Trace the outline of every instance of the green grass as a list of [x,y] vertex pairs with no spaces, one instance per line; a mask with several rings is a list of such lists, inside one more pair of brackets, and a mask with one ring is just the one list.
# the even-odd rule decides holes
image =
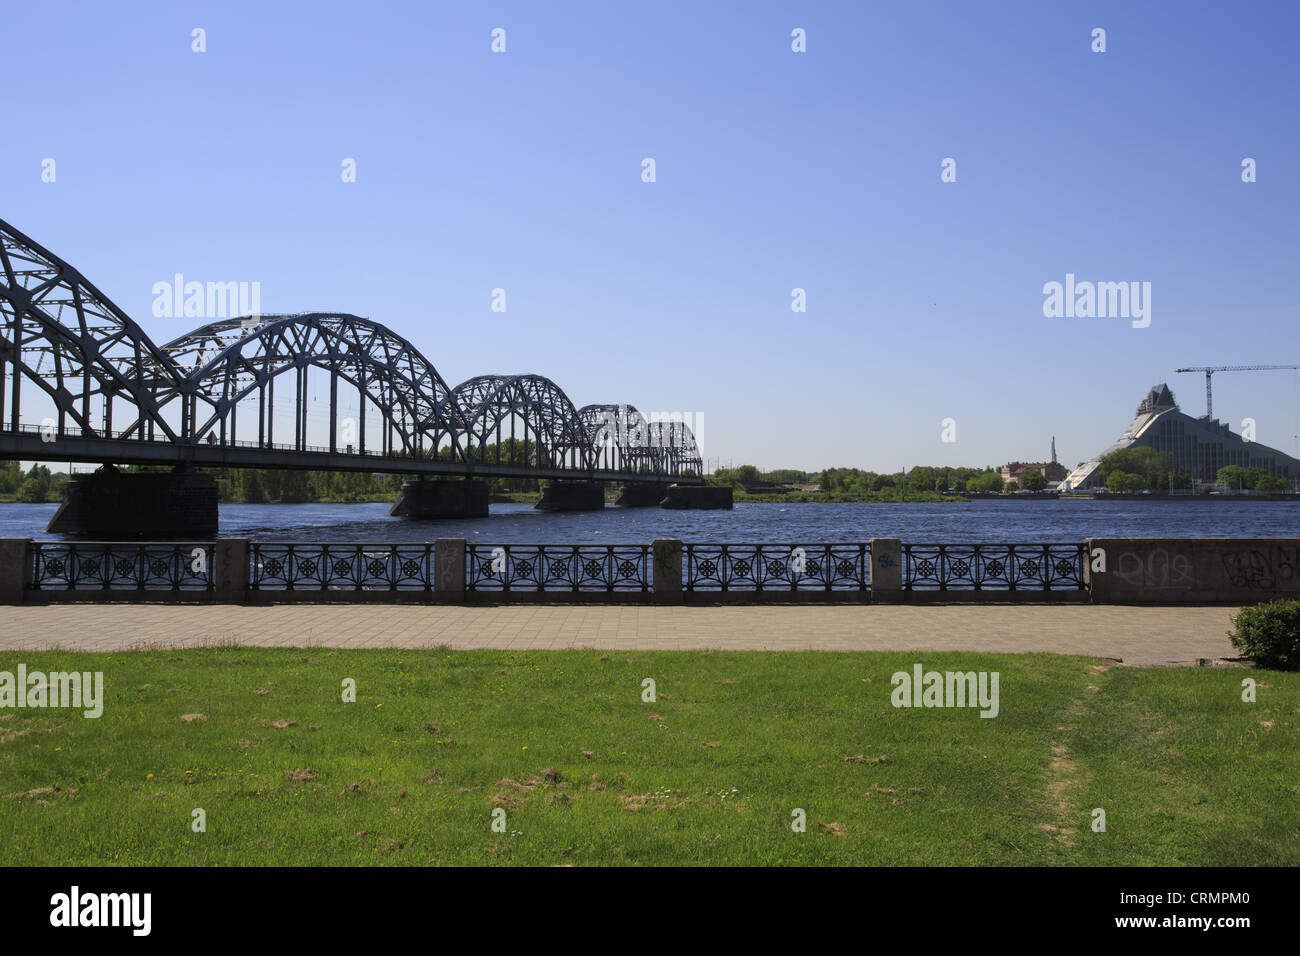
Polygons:
[[[107,703],[99,720],[68,710],[0,709],[0,844],[6,864],[1094,864],[1300,864],[1300,675],[1234,669],[1107,669],[1096,661],[1047,655],[778,652],[503,652],[215,648],[165,652],[8,654],[0,670],[101,670]],[[1000,716],[983,720],[976,709],[894,709],[890,676],[920,661],[929,669],[999,671]],[[1241,679],[1261,680],[1258,703],[1241,702]],[[191,832],[192,809],[206,810],[207,833]],[[1094,807],[1107,811],[1107,832],[1089,829]],[[807,833],[791,832],[793,809],[807,811]],[[491,831],[493,808],[506,809],[506,833]],[[341,701],[342,681],[356,679],[357,703]],[[657,701],[642,702],[642,680],[657,681]]]

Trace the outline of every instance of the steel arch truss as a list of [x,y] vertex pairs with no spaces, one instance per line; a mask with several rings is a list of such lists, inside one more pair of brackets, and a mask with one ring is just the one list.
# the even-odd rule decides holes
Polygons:
[[[379,324],[353,315],[325,312],[227,319],[203,326],[161,347],[154,344],[136,323],[66,263],[0,219],[0,432],[23,432],[21,400],[25,390],[56,410],[52,437],[77,434],[92,441],[92,456],[100,439],[135,439],[160,446],[177,446],[176,461],[225,461],[224,453],[200,454],[195,449],[203,444],[428,459],[460,466],[449,471],[514,474],[516,468],[591,475],[676,477],[703,465],[692,432],[681,422],[649,422],[631,405],[590,405],[579,411],[555,383],[540,375],[478,376],[451,390],[434,367],[412,344]],[[329,378],[329,448],[308,447],[310,370],[323,371]],[[275,442],[277,381],[283,409],[286,391],[292,393],[293,444]],[[339,382],[356,389],[359,407],[354,436],[341,428]],[[366,442],[367,401],[383,419],[378,449]],[[171,461],[171,449],[150,450],[135,460]],[[106,461],[123,446],[104,443]],[[255,398],[257,428],[246,421]],[[236,417],[245,418],[242,441]]]
[[465,452],[468,460],[482,464],[492,462],[539,468],[589,470],[594,467],[594,459],[587,431],[577,410],[564,392],[552,380],[536,375],[495,376],[487,375],[473,378],[457,386],[453,393],[452,403],[463,417],[466,427]]
[[649,424],[640,411],[631,405],[598,404],[585,406],[578,410],[597,464],[609,470],[654,473],[659,470],[659,461],[649,444]]
[[597,465],[610,470],[678,477],[692,470],[697,476],[702,471],[702,460],[692,431],[684,422],[671,420],[649,422],[634,406],[624,405],[587,405],[578,412],[585,426]]
[[[274,445],[274,410],[276,379],[288,372],[294,371],[294,449],[307,450],[307,369],[317,367],[330,375],[329,451],[338,451],[338,382],[348,382],[382,414],[381,454],[431,457],[448,441],[454,460],[460,460],[460,417],[448,413],[450,390],[433,365],[409,342],[374,321],[347,314],[317,312],[224,320],[203,327],[163,346],[186,377],[179,388],[187,397],[187,438],[196,443],[213,433],[223,444],[237,439],[235,413],[238,402],[255,394],[258,399],[258,446]],[[364,400],[349,443],[366,449]]]
[[702,475],[703,462],[693,432],[683,421],[650,421],[648,428],[648,441],[649,453],[655,460],[660,471],[675,476],[681,476],[691,473],[697,476]]
[[[7,419],[11,430],[20,429],[23,386],[27,382],[44,392],[55,408],[54,435],[76,432],[88,437],[121,437],[176,441],[178,429],[163,416],[164,407],[181,380],[177,370],[140,327],[72,267],[0,219],[0,425]],[[115,412],[118,422],[131,422],[127,428],[114,432]]]

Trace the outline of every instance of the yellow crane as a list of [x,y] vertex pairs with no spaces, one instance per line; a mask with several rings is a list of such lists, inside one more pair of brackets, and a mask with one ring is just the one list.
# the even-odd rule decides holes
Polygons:
[[1300,365],[1236,365],[1232,366],[1196,367],[1179,368],[1174,371],[1178,373],[1191,372],[1204,372],[1206,388],[1206,419],[1212,419],[1212,376],[1214,372],[1223,371],[1289,370],[1300,369]]

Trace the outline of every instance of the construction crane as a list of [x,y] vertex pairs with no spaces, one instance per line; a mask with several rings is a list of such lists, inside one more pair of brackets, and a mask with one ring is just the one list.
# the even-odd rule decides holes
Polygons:
[[1193,372],[1204,372],[1206,388],[1206,419],[1212,419],[1212,376],[1214,372],[1223,371],[1289,370],[1295,370],[1300,369],[1300,365],[1236,365],[1234,366],[1197,367],[1180,368],[1176,369],[1176,373]]

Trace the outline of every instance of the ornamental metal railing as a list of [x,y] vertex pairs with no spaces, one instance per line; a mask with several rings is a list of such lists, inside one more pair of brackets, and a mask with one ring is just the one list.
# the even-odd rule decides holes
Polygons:
[[[436,567],[434,543],[303,543],[249,542],[245,582],[249,591],[369,591],[426,592],[462,587],[457,566]],[[653,544],[492,544],[465,542],[463,588],[464,592],[647,593],[656,591]],[[687,592],[871,592],[872,557],[870,543],[739,544],[681,543],[681,589]],[[219,542],[31,542],[30,586],[33,591],[214,591],[219,557]],[[979,543],[971,544],[901,544],[901,585],[904,591],[1085,591],[1087,547],[1081,543]],[[876,555],[881,572],[890,571],[891,553]],[[227,568],[221,580],[238,580],[241,571]]]
[[653,589],[652,568],[652,546],[647,544],[569,545],[545,544],[496,544],[466,543],[466,590],[472,592],[510,591],[553,592],[649,592]]
[[903,589],[909,591],[932,590],[1014,591],[1035,590],[1085,590],[1086,546],[1080,543],[1018,544],[919,544],[903,544]]
[[870,587],[870,546],[866,543],[831,544],[705,544],[683,543],[683,585],[686,591],[786,591],[813,590],[836,591],[868,591]]
[[214,588],[212,543],[126,542],[33,542],[31,589],[48,591],[89,590],[210,591]]
[[249,549],[249,586],[251,590],[265,591],[286,590],[357,591],[431,591],[434,585],[433,543],[393,544],[342,543],[315,544],[309,543],[251,543]]

